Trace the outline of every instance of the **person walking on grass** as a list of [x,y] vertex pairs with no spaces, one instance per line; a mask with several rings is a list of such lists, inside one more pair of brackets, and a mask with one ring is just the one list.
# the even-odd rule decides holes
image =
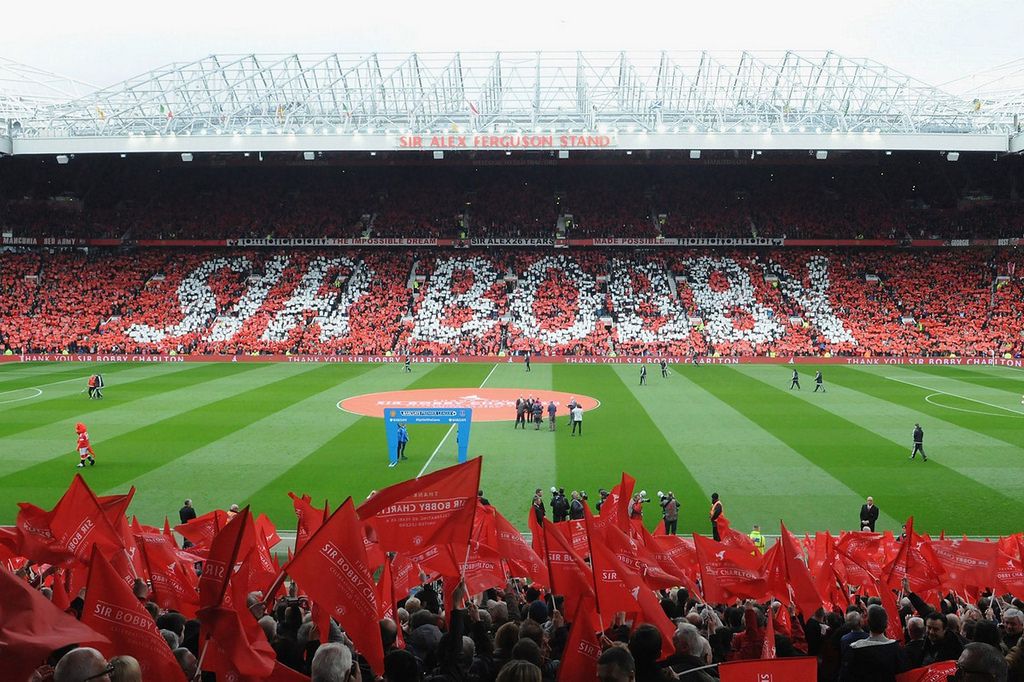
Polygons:
[[87,460],[90,466],[95,465],[95,454],[91,446],[86,426],[81,422],[76,423],[77,443],[77,449],[80,457],[80,461],[77,465],[78,468],[84,468]]
[[915,428],[913,432],[913,449],[910,458],[912,460],[914,459],[919,451],[922,456],[923,461],[927,463],[927,458],[923,446],[923,430],[919,423],[915,423]]
[[821,389],[821,392],[826,392],[825,388],[823,384],[823,378],[822,373],[819,369],[816,373],[814,381],[815,383],[815,387],[813,392],[817,392]]
[[791,390],[795,387],[797,390],[801,390],[798,371],[794,368],[792,375],[790,390]]

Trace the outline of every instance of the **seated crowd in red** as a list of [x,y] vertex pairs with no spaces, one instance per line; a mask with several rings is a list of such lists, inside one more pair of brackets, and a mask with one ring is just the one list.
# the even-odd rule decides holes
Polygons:
[[93,249],[89,252],[36,250],[0,255],[0,344],[10,352],[192,353],[471,354],[520,353],[590,355],[911,355],[1020,356],[1024,349],[1024,301],[1020,295],[1024,256],[1005,250],[870,250],[819,252],[778,248],[767,252],[680,250],[656,253],[607,251],[516,250],[512,251],[370,249],[341,251],[317,249],[179,250],[155,248],[129,254]]

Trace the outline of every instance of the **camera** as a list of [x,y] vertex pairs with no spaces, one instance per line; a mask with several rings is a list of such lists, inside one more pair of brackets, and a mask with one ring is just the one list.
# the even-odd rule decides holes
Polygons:
[[651,500],[648,496],[646,490],[641,490],[639,493],[640,502],[647,503],[651,502]]

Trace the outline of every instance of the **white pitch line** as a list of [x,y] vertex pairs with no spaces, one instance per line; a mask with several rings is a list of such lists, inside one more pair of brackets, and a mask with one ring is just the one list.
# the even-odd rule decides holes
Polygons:
[[8,391],[0,392],[0,394],[4,394],[14,392],[28,390],[34,390],[37,392],[33,395],[20,398],[0,400],[0,404],[4,404],[22,401],[35,398],[40,396],[44,393],[40,388],[28,387],[30,388],[15,389]]
[[1019,415],[1024,416],[1024,412],[999,405],[968,397],[957,394],[932,387],[927,386],[890,376],[885,378],[937,393],[948,395],[969,401],[981,404],[997,409],[1004,410]]
[[[430,465],[433,459],[440,450],[452,432],[457,426],[457,424],[452,424],[446,434],[441,440],[419,473],[416,477],[417,479],[421,477]],[[498,363],[495,363],[491,370],[482,382],[478,388],[483,388],[486,383],[498,367]]]
[[71,382],[82,382],[83,384],[87,382],[87,377],[77,377],[69,379],[61,380],[33,386],[16,389],[12,389],[4,391],[0,391],[0,394],[13,392],[30,389],[39,389],[43,387],[61,384]]

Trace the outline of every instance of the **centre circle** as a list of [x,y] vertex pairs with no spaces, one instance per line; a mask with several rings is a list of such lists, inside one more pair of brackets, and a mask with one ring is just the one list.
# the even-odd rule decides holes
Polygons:
[[590,396],[551,390],[527,390],[508,388],[444,388],[440,389],[413,389],[372,393],[349,397],[338,402],[338,408],[354,414],[383,418],[385,409],[394,408],[472,408],[474,421],[514,421],[516,417],[516,402],[519,398],[540,400],[544,406],[543,415],[547,419],[547,404],[554,401],[559,416],[568,417],[570,400],[575,399],[585,412],[600,407],[600,401]]

